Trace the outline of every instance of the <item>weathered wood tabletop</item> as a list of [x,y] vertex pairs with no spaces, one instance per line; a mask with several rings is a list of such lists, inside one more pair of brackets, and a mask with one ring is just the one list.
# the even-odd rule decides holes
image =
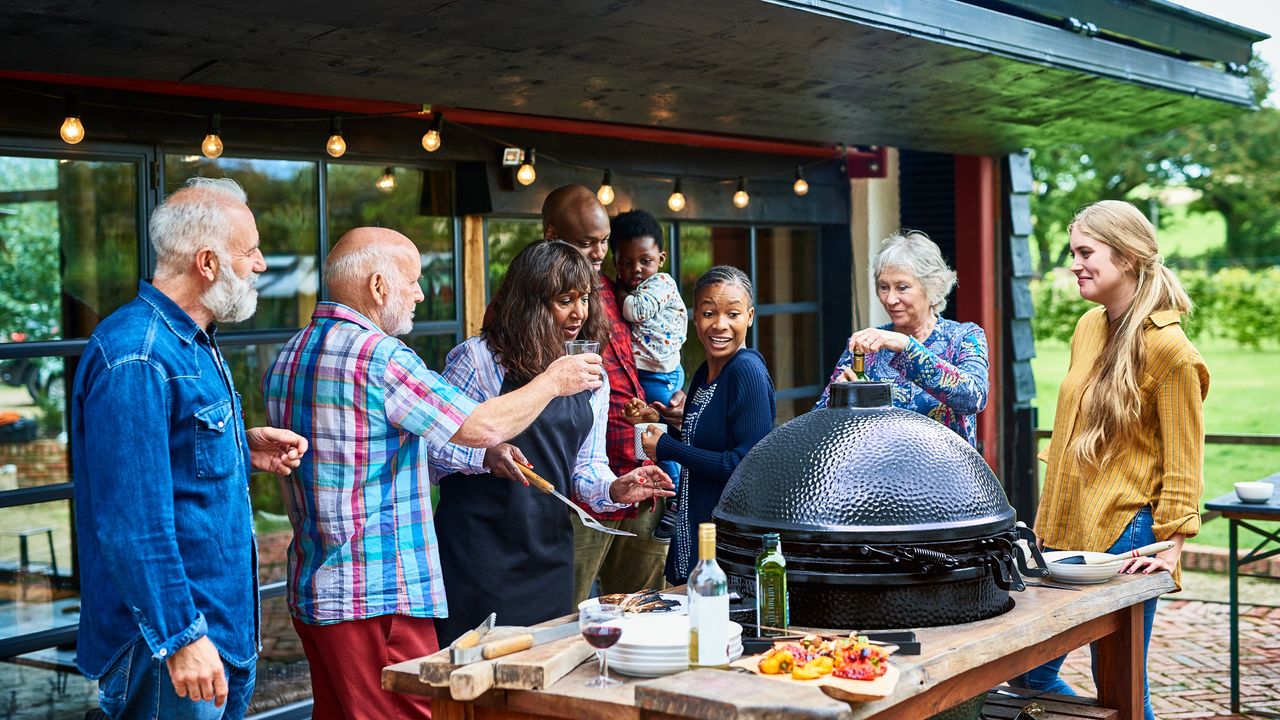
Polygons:
[[717,720],[762,720],[776,717],[855,720],[865,718],[924,718],[965,701],[1044,662],[1090,642],[1099,640],[1102,683],[1099,688],[1099,704],[1120,710],[1120,717],[1136,717],[1142,706],[1142,603],[1175,588],[1167,572],[1146,576],[1119,576],[1103,584],[1074,586],[1074,590],[1029,586],[1025,592],[1012,594],[1016,606],[1001,616],[980,622],[917,630],[923,654],[892,658],[902,675],[892,695],[882,701],[849,704],[828,697],[815,687],[783,683],[742,673],[703,669],[650,680],[614,676],[627,681],[621,687],[598,691],[584,686],[596,671],[594,662],[585,663],[543,690],[496,689],[467,704],[450,699],[448,687],[433,687],[420,680],[421,659],[390,666],[384,670],[382,683],[385,690],[438,697],[434,716],[439,720],[470,718],[581,718],[585,720],[654,720],[670,718],[711,718]]

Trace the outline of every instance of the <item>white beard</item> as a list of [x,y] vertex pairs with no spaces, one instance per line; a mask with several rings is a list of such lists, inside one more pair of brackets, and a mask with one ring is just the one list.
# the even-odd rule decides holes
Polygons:
[[396,292],[393,299],[389,298],[379,314],[379,324],[388,335],[395,337],[403,336],[409,334],[413,328],[413,302],[404,303],[400,298],[400,294]]
[[219,273],[212,287],[202,296],[201,301],[213,315],[216,323],[235,323],[243,321],[252,316],[256,310],[258,291],[254,288],[259,276],[253,272],[246,278],[239,278],[233,269],[230,255],[219,251]]

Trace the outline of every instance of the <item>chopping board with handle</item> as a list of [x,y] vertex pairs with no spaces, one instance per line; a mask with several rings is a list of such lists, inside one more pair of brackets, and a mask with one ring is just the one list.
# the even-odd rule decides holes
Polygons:
[[423,658],[419,667],[420,682],[437,687],[449,687],[451,698],[461,701],[473,700],[491,689],[541,689],[550,686],[594,654],[594,650],[577,634],[530,647],[528,643],[532,630],[564,624],[564,619],[558,619],[529,628],[506,626],[497,626],[485,636],[483,647],[507,650],[521,648],[509,654],[460,665],[452,662],[448,648]]
[[826,675],[813,680],[794,680],[789,673],[774,675],[759,673],[758,666],[761,655],[743,657],[731,663],[731,667],[748,669],[760,677],[790,684],[794,686],[808,686],[817,688],[831,698],[847,702],[865,702],[883,699],[892,693],[899,677],[899,671],[891,662],[887,668],[885,674],[873,680],[853,680]]

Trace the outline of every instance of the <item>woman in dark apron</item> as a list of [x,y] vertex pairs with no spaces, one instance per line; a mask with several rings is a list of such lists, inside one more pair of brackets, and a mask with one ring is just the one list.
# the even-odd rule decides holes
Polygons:
[[[449,617],[435,620],[442,646],[479,624],[492,611],[502,625],[531,625],[573,612],[573,523],[578,520],[560,500],[526,486],[515,462],[531,467],[564,494],[596,510],[615,509],[654,496],[670,496],[671,480],[656,467],[645,467],[618,479],[609,471],[604,449],[608,387],[554,399],[531,425],[507,443],[477,451],[451,446],[432,456],[432,477],[443,475],[435,518]],[[589,262],[573,247],[561,242],[543,242],[528,246],[516,257],[490,307],[489,318],[479,337],[468,340],[450,352],[443,375],[477,401],[518,389],[563,354],[566,340],[602,340],[607,329],[595,290],[597,280]]]

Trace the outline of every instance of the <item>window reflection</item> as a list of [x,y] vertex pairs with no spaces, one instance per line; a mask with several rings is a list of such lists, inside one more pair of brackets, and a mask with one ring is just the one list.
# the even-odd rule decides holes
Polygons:
[[221,326],[222,332],[247,329],[300,327],[309,321],[317,298],[319,284],[318,253],[319,245],[317,183],[318,170],[315,162],[260,159],[228,158],[209,159],[202,156],[165,155],[165,194],[178,190],[187,179],[198,176],[232,178],[243,187],[254,215],[267,268],[258,281],[259,301],[256,313],[245,322]]
[[326,183],[330,248],[351,228],[366,226],[391,228],[409,237],[418,247],[422,261],[422,286],[425,300],[416,307],[415,319],[419,321],[454,320],[458,314],[455,283],[454,228],[452,217],[451,177],[448,171],[399,167],[394,169],[395,186],[387,191],[376,186],[386,167],[328,162]]
[[818,285],[817,272],[818,250],[817,233],[814,228],[762,227],[757,229],[756,255],[757,279],[756,286],[757,304],[781,303],[818,302]]
[[486,223],[487,253],[488,300],[492,298],[500,286],[514,257],[526,246],[543,238],[541,221],[537,219],[511,219],[491,219]]
[[757,348],[764,356],[776,389],[782,390],[825,383],[825,377],[820,376],[825,370],[820,368],[817,356],[819,342],[817,313],[797,313],[770,315],[762,315],[757,312],[756,323],[758,327]]

